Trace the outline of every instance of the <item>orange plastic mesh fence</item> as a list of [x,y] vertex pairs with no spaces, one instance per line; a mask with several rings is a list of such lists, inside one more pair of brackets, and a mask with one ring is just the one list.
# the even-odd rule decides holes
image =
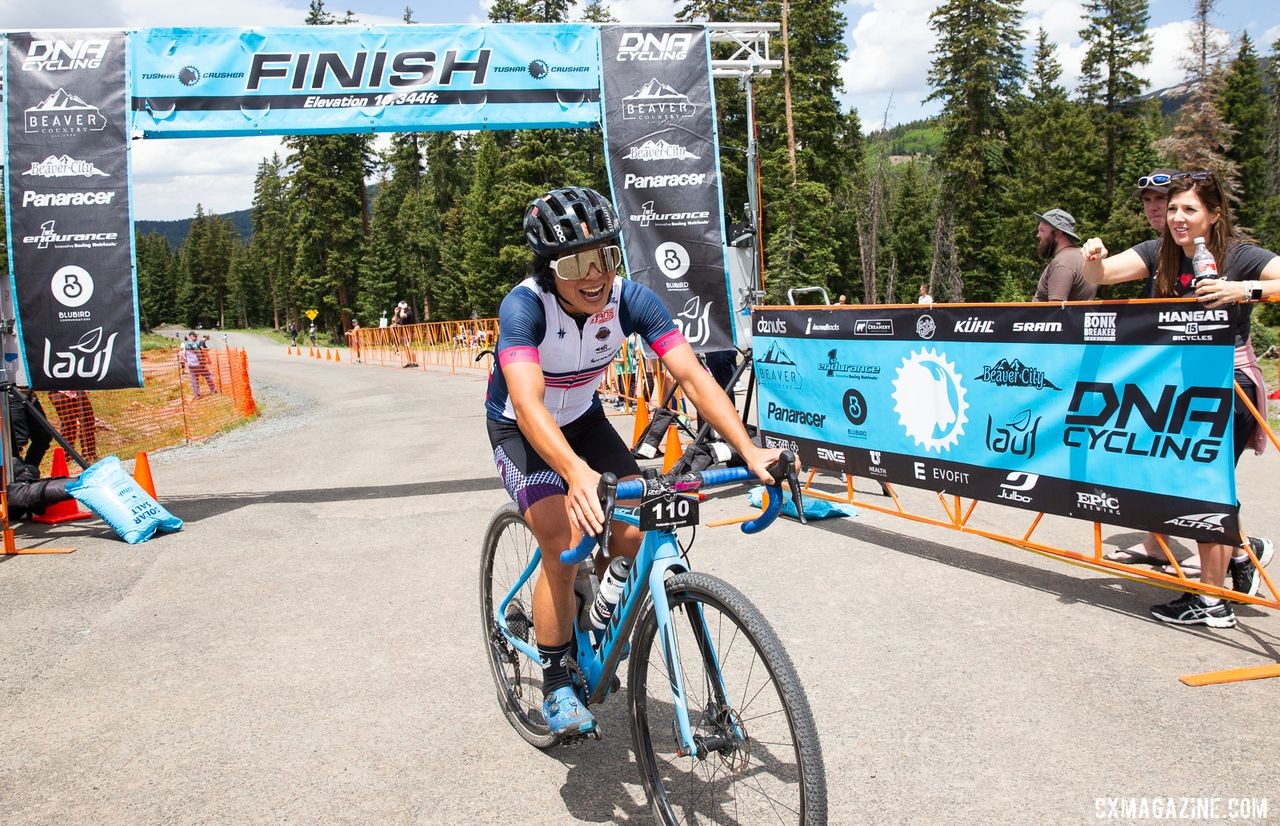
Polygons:
[[[250,384],[247,355],[241,348],[201,350],[202,364],[194,370],[194,382],[199,388],[199,396],[193,388],[193,370],[180,363],[175,350],[150,350],[142,353],[144,387],[118,390],[37,392],[36,396],[47,418],[85,459],[94,460],[112,454],[128,461],[139,451],[149,451],[202,440],[258,413]],[[43,474],[49,472],[55,441],[41,466]],[[71,460],[71,473],[80,471]]]

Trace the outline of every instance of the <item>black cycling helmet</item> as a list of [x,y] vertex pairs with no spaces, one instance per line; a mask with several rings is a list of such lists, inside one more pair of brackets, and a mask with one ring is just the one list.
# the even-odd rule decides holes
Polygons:
[[548,258],[556,258],[585,247],[616,240],[620,232],[619,219],[610,201],[594,189],[582,187],[569,187],[553,190],[533,200],[526,209],[524,220],[524,231],[528,242],[535,254]]

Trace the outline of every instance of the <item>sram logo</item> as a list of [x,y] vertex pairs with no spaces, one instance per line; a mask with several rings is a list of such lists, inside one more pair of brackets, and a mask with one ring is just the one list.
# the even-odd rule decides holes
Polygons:
[[1012,326],[1012,332],[1061,332],[1063,328],[1062,322],[1014,322]]

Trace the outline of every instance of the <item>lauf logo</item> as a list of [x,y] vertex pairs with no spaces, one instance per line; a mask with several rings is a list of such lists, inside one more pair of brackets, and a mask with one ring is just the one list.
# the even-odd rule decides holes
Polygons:
[[685,60],[693,44],[694,34],[689,32],[681,33],[665,33],[658,35],[652,33],[626,32],[621,38],[615,60],[619,62],[636,61],[652,61]]

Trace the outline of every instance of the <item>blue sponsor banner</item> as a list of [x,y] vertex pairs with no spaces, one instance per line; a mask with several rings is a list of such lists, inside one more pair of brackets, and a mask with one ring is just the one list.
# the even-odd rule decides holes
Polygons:
[[292,27],[256,29],[183,28],[143,30],[132,34],[133,127],[147,137],[155,137],[572,127],[589,126],[599,121],[599,30],[591,25],[504,24],[483,26]]
[[846,470],[871,477],[1051,513],[1208,540],[1235,536],[1237,528],[1232,427],[1234,309],[1208,310],[1188,302],[1143,302],[1132,304],[847,309],[827,311],[762,310],[753,317],[755,371],[760,390],[759,423],[770,443],[797,448],[807,464]]

